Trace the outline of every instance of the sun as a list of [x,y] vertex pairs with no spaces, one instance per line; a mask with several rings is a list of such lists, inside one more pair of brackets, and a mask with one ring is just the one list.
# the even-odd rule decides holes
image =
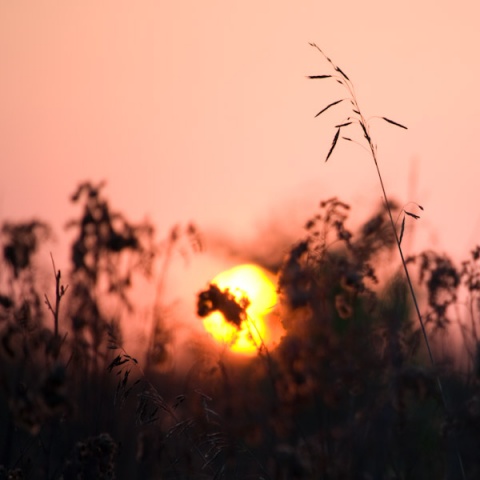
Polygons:
[[269,327],[269,318],[277,302],[276,288],[271,274],[263,268],[253,264],[244,264],[232,268],[217,275],[210,284],[225,294],[222,298],[230,301],[230,315],[225,308],[217,308],[213,305],[212,312],[205,316],[203,323],[205,328],[216,341],[228,346],[231,351],[237,353],[245,355],[255,355],[262,344],[268,344],[272,337],[272,333]]

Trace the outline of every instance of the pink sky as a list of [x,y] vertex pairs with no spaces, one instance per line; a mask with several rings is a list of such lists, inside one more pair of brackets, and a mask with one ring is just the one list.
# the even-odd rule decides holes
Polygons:
[[364,114],[386,116],[409,126],[408,132],[378,121],[372,125],[388,192],[402,203],[415,200],[426,208],[417,224],[412,249],[433,246],[463,259],[480,239],[480,178],[478,130],[480,59],[479,3],[473,0],[388,2],[384,0],[332,2],[249,1],[235,2],[88,1],[74,2],[17,0],[0,2],[0,219],[27,219],[36,216],[51,222],[60,238],[65,221],[78,213],[67,199],[81,180],[108,180],[107,194],[114,206],[134,221],[149,216],[163,234],[175,223],[193,221],[207,232],[214,229],[236,238],[236,242],[254,238],[272,216],[283,224],[280,229],[299,228],[314,211],[319,201],[334,195],[353,203],[362,219],[380,202],[381,194],[373,164],[361,148],[342,143],[326,165],[323,161],[343,112],[342,108],[314,119],[319,109],[344,94],[326,83],[307,81],[304,75],[328,73],[328,65],[308,43],[317,42],[352,79]]

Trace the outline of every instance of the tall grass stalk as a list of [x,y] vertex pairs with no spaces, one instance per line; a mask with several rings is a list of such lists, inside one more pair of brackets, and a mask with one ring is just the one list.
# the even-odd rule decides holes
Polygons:
[[[356,96],[353,84],[349,78],[340,67],[339,67],[314,43],[310,43],[311,46],[318,50],[333,68],[336,73],[332,75],[312,75],[307,77],[311,79],[323,79],[332,78],[348,90],[349,98],[337,100],[331,103],[318,112],[315,117],[317,117],[329,109],[339,104],[345,100],[349,100],[352,106],[352,116],[347,117],[345,121],[335,126],[337,130],[326,158],[325,163],[329,159],[338,142],[339,138],[348,141],[353,141],[350,137],[340,136],[342,128],[347,128],[354,124],[358,124],[368,145],[371,156],[374,162],[382,193],[391,226],[402,264],[417,317],[419,321],[431,364],[435,369],[436,365],[423,318],[421,313],[413,284],[409,272],[401,244],[405,222],[405,216],[403,220],[400,235],[398,234],[382,175],[379,167],[377,151],[377,147],[370,134],[370,127],[369,122],[364,116],[359,106]],[[436,380],[445,412],[448,414],[449,410],[448,404],[442,383],[437,373]],[[463,479],[466,479],[465,472],[461,455],[458,446],[457,436],[454,431],[454,437],[459,465]],[[403,125],[385,117],[378,117],[389,123],[403,129],[408,129]],[[418,218],[418,216],[405,212],[415,218]]]

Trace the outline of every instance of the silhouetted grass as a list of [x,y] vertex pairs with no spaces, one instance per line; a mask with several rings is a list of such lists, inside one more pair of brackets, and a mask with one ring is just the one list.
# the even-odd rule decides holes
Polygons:
[[[465,478],[474,479],[480,474],[480,351],[478,335],[480,276],[480,246],[459,267],[444,254],[428,251],[411,258],[397,260],[408,217],[419,217],[388,199],[354,231],[349,226],[350,206],[335,197],[321,202],[305,225],[304,236],[290,247],[278,272],[279,317],[286,331],[277,348],[270,350],[262,343],[255,358],[234,363],[229,355],[185,343],[195,360],[185,374],[168,368],[169,345],[174,335],[162,314],[162,295],[173,253],[183,239],[194,252],[202,248],[195,226],[174,227],[165,241],[159,241],[151,224],[133,224],[113,209],[103,195],[103,184],[80,183],[71,200],[82,207],[79,219],[68,223],[74,232],[69,268],[58,269],[52,257],[51,289],[43,292],[35,260],[41,245],[50,234],[49,226],[39,220],[4,224],[1,234],[2,254],[0,294],[0,479],[114,479],[395,479],[460,478],[458,458],[462,457]],[[153,311],[153,327],[142,357],[136,358],[124,347],[122,325],[136,310],[130,291],[139,275],[154,283],[155,265],[159,265],[160,277]],[[198,312],[201,316],[218,309],[236,326],[248,321],[247,300],[237,303],[230,293],[212,285],[198,295]],[[352,115],[337,127],[326,159],[331,159],[344,130],[358,124],[378,166],[368,125],[354,98],[330,102],[317,116],[343,101],[352,101]],[[322,81],[336,79],[354,93],[348,76],[328,58],[334,73],[311,76]],[[458,328],[460,353],[452,347],[453,330]],[[447,411],[437,383],[449,394]],[[407,266],[415,273],[409,281],[402,272]],[[415,278],[420,301],[411,296]],[[418,323],[415,303],[423,312]],[[386,122],[402,128],[398,122],[382,117]]]

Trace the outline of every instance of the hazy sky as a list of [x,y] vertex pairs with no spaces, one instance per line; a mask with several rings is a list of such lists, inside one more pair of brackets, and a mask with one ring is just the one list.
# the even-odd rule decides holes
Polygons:
[[163,233],[174,223],[192,220],[206,230],[217,229],[237,239],[253,238],[271,216],[295,229],[314,212],[319,201],[335,194],[354,203],[362,219],[380,202],[380,190],[372,161],[359,146],[341,143],[327,164],[323,162],[335,132],[334,125],[343,120],[346,110],[341,108],[314,119],[316,112],[345,93],[332,84],[308,81],[305,75],[329,73],[327,64],[308,43],[317,42],[352,79],[364,114],[387,116],[410,127],[407,132],[375,119],[372,126],[388,191],[403,204],[413,199],[426,208],[416,225],[414,246],[434,246],[463,257],[480,239],[480,178],[478,130],[480,59],[479,2],[473,0],[341,1],[174,1],[41,1],[0,1],[0,219],[40,217],[52,222],[60,236],[65,221],[78,213],[66,200],[80,180],[108,180],[107,194],[115,207],[133,220],[149,216]]

